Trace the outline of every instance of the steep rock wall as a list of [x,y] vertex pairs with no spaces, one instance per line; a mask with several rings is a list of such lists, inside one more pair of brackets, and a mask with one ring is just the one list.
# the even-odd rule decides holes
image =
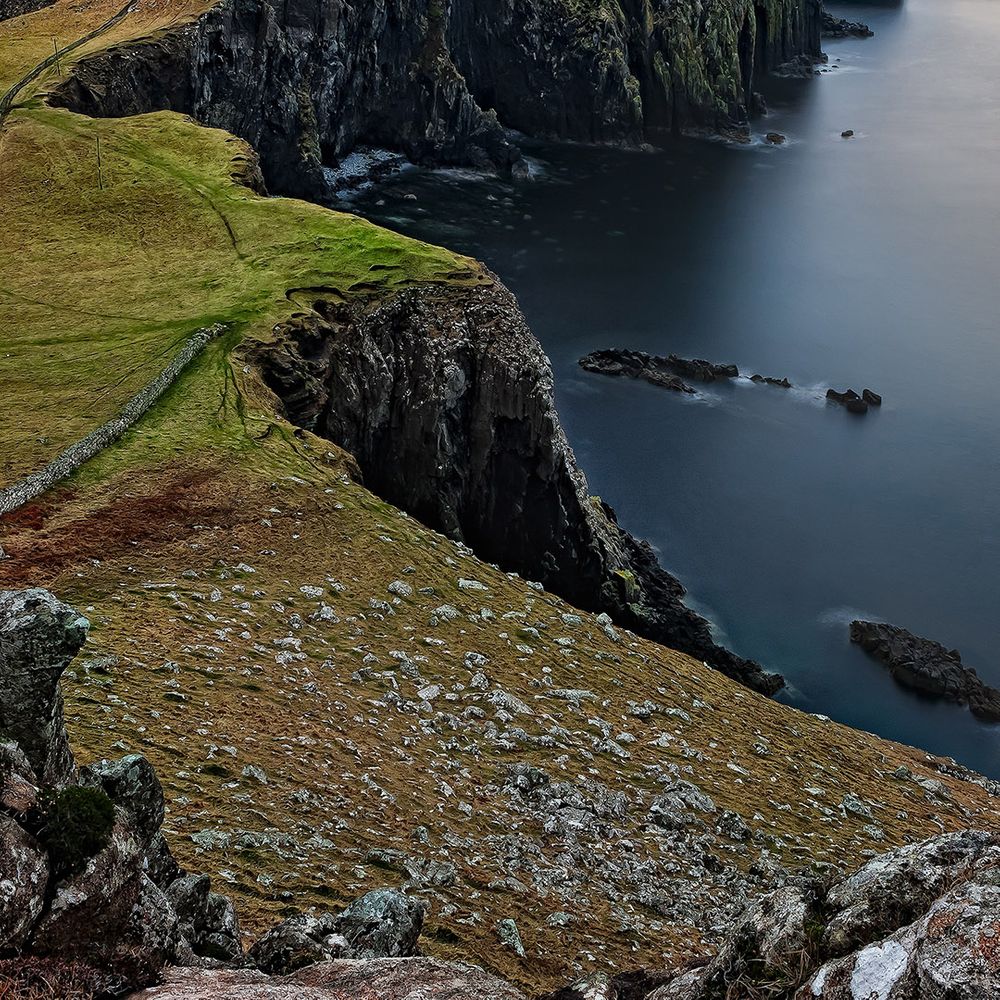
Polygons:
[[340,0],[225,0],[194,22],[140,44],[120,47],[82,62],[53,101],[91,115],[116,117],[166,108],[187,113],[203,123],[226,129],[250,142],[258,152],[268,186],[283,193],[314,196],[324,189],[319,169],[364,142],[401,149],[415,160],[491,164],[503,173],[517,156],[493,115],[481,111],[452,63],[444,44],[444,15],[436,0],[379,0],[359,5]]
[[268,185],[278,192],[315,196],[324,190],[320,166],[333,163],[361,142],[401,149],[417,161],[468,162],[506,172],[519,156],[503,125],[534,135],[587,141],[639,143],[662,129],[722,126],[746,120],[756,74],[801,52],[819,54],[820,0],[458,0],[382,0],[355,6],[343,0],[224,0],[197,20],[142,43],[119,47],[83,61],[54,100],[90,115],[121,116],[168,107],[237,134],[257,148]]
[[584,609],[607,612],[617,623],[706,661],[736,679],[770,695],[782,685],[780,678],[714,644],[708,623],[682,603],[684,587],[660,567],[651,548],[619,527],[611,508],[588,495],[586,480],[566,439],[555,408],[551,367],[510,293],[499,282],[475,290],[423,285],[364,305],[319,303],[316,316],[300,316],[277,330],[275,342],[256,348],[255,360],[293,421],[330,439],[356,456],[371,489],[435,528],[469,544],[480,557],[536,580]]
[[448,32],[449,47],[474,96],[485,107],[495,109],[502,122],[531,134],[592,141],[639,141],[662,129],[678,129],[692,125],[716,127],[747,120],[756,76],[800,53],[820,55],[820,0],[609,0],[601,3],[566,0],[453,0]]

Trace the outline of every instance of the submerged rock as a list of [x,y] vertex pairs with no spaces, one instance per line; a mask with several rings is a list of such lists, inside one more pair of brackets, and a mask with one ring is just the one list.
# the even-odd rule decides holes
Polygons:
[[928,695],[968,706],[977,717],[989,722],[1000,722],[1000,690],[986,685],[974,669],[963,665],[960,653],[932,640],[919,637],[900,627],[887,624],[855,620],[850,624],[850,639],[887,666],[894,679],[900,684]]

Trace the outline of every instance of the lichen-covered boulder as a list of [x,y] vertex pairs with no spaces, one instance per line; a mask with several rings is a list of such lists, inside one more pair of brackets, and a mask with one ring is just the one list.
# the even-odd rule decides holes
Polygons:
[[75,766],[63,723],[63,702],[58,683],[62,673],[83,645],[89,628],[88,620],[44,589],[0,592],[0,731],[17,742],[41,782],[47,785],[65,784],[75,778]]
[[107,846],[87,861],[81,872],[68,875],[57,883],[52,900],[33,936],[32,950],[39,954],[58,954],[83,958],[102,951],[110,941],[117,939],[133,908],[138,902],[142,886],[142,853],[124,813],[118,809]]
[[872,997],[884,1000],[993,1000],[1000,996],[1000,873],[994,869],[987,882],[977,876],[946,893],[932,904],[923,917],[882,941],[874,942],[849,955],[822,966],[796,996],[796,1000],[855,1000]]
[[422,929],[425,907],[421,901],[392,889],[380,889],[368,893],[351,903],[337,919],[336,930],[347,940],[355,957],[367,959],[415,956],[417,940]]
[[337,932],[337,917],[332,913],[308,914],[303,913],[292,916],[269,930],[250,949],[247,957],[259,970],[272,974],[288,974],[311,964],[353,957],[347,938]]
[[127,813],[131,821],[134,832],[144,845],[150,844],[162,825],[165,812],[165,805],[162,787],[153,767],[146,758],[138,754],[131,754],[117,761],[103,760],[81,769],[80,780],[82,784],[103,789],[112,801]]
[[226,896],[211,891],[209,875],[190,875],[178,879],[168,887],[165,894],[177,913],[181,934],[197,956],[224,961],[231,961],[242,957],[243,950],[238,919],[232,903]]
[[11,817],[0,815],[0,953],[16,950],[22,946],[43,909],[49,873],[47,856],[40,844]]
[[822,936],[822,949],[825,954],[835,956],[889,935],[902,926],[910,923],[925,912],[934,900],[957,881],[967,876],[986,854],[1000,850],[1000,843],[995,835],[982,831],[964,830],[898,849],[875,858],[850,877],[834,886],[827,895],[826,910],[831,914]]

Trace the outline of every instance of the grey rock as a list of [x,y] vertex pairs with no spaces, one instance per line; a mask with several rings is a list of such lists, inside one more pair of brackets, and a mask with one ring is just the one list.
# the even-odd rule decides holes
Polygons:
[[228,961],[242,957],[243,953],[239,924],[233,904],[227,897],[211,891],[209,875],[189,875],[179,879],[168,887],[165,894],[177,913],[181,933],[196,955],[207,958]]
[[146,758],[138,754],[131,754],[118,761],[103,760],[82,769],[80,773],[80,783],[92,787],[101,788],[115,804],[121,807],[129,816],[133,830],[145,845],[150,844],[163,822],[165,811],[164,796],[160,782],[153,767]]
[[12,818],[0,814],[0,953],[16,950],[23,945],[44,908],[46,888],[49,877],[49,866],[46,853],[39,843]]
[[75,779],[75,767],[63,722],[63,702],[58,683],[63,672],[84,644],[89,627],[87,620],[47,591],[36,589],[23,591],[0,591],[0,731],[17,742],[40,781],[48,785],[64,784]]
[[526,954],[523,945],[518,929],[514,920],[510,918],[503,918],[496,923],[497,934],[500,942],[516,954],[519,958],[524,958]]
[[361,959],[407,957],[415,955],[417,942],[423,923],[425,907],[421,901],[392,889],[379,889],[368,893],[351,903],[336,920],[336,931],[346,939],[354,956]]
[[259,970],[272,974],[286,975],[306,966],[319,962],[329,962],[339,958],[352,958],[353,954],[347,939],[337,932],[337,919],[332,913],[308,914],[302,913],[288,918],[266,932],[249,950],[247,957]]

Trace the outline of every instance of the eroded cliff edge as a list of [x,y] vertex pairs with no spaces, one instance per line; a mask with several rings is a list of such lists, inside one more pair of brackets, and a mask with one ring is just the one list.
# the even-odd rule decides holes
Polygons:
[[510,292],[499,283],[473,289],[425,285],[361,304],[320,301],[314,314],[302,314],[275,330],[275,341],[254,349],[255,359],[293,422],[332,440],[356,456],[370,488],[425,523],[469,544],[480,557],[533,579],[585,610],[607,612],[616,623],[701,659],[757,690],[771,695],[782,686],[781,678],[715,644],[708,622],[683,604],[684,587],[660,566],[652,549],[618,526],[612,508],[588,493],[586,480],[565,437],[555,408],[551,367]]
[[[800,52],[818,52],[820,12],[816,0],[722,0],[712,3],[567,3],[562,0],[451,0],[400,0],[361,10],[336,0],[304,0],[288,5],[265,0],[226,0],[187,25],[84,61],[54,99],[82,112],[116,116],[169,107],[233,132],[254,144],[271,190],[316,196],[324,187],[322,168],[364,142],[400,148],[414,159],[488,164],[505,171],[520,156],[504,126],[562,138],[636,143],[659,128],[722,124],[747,118],[755,73]],[[370,487],[428,524],[468,543],[481,556],[539,581],[585,610],[605,611],[619,624],[699,658],[767,695],[782,687],[781,678],[713,643],[709,623],[683,605],[683,586],[660,567],[652,549],[617,526],[613,510],[590,496],[554,411],[550,366],[510,295],[497,281],[490,290],[472,292],[420,287],[364,308],[329,304],[280,331],[279,341],[258,359],[292,420],[329,438],[356,455]]]
[[753,107],[755,78],[796,55],[820,55],[820,0],[611,0],[387,0],[357,7],[340,0],[224,0],[193,21],[139,45],[114,48],[83,62],[55,100],[91,115],[120,116],[167,108],[180,111],[246,139],[258,150],[269,186],[276,192],[315,196],[324,190],[321,165],[334,163],[360,143],[400,149],[413,159],[478,164],[505,172],[519,156],[505,129],[561,139],[637,144],[666,129],[717,128],[745,121]]

